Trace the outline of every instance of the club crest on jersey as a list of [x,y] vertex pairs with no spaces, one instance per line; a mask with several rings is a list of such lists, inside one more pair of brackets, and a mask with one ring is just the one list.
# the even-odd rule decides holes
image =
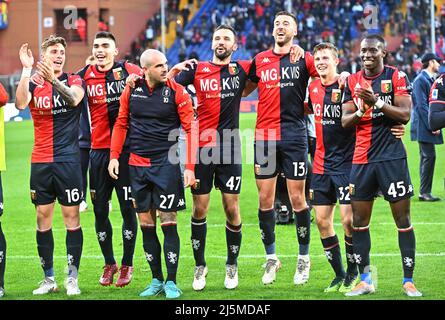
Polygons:
[[112,70],[114,78],[116,79],[114,80],[122,80],[124,77],[124,73],[121,67],[117,68],[116,68]]
[[341,100],[341,90],[339,89],[333,89],[331,95],[331,101],[334,103],[339,103]]
[[438,98],[438,89],[434,89],[433,88],[431,97],[433,100],[437,100]]
[[171,93],[171,91],[169,87],[164,87],[162,92],[162,96],[165,97],[169,97]]
[[384,93],[388,93],[392,91],[392,84],[391,80],[382,80],[381,83],[381,92]]
[[229,74],[232,75],[237,75],[239,72],[238,67],[236,63],[230,63],[228,67]]
[[171,91],[169,87],[164,87],[162,92],[163,100],[164,103],[169,103],[169,97],[171,93]]

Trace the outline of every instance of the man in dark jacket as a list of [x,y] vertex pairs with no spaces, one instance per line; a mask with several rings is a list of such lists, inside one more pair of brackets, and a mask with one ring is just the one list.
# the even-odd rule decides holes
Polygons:
[[419,142],[420,158],[420,186],[419,201],[439,201],[441,198],[434,197],[431,193],[436,155],[435,150],[435,144],[443,144],[443,138],[440,130],[433,131],[428,122],[428,101],[430,90],[441,63],[441,59],[433,53],[427,53],[422,56],[421,61],[423,65],[423,69],[415,79],[413,83],[413,91],[412,95],[413,103],[411,131],[411,140]]

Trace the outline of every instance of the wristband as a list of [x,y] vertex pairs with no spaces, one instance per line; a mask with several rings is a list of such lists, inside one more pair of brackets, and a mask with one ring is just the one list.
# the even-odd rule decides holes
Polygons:
[[365,113],[366,112],[364,112],[360,109],[358,109],[355,113],[356,116],[360,118],[362,118]]
[[23,67],[22,71],[21,78],[29,78],[31,77],[32,67],[30,68]]
[[384,101],[378,98],[375,104],[373,105],[377,108],[375,109],[382,109],[385,103]]

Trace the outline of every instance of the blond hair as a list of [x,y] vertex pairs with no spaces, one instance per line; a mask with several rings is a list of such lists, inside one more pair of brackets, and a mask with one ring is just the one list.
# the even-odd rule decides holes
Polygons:
[[313,50],[313,56],[317,52],[325,49],[330,50],[335,58],[338,58],[338,49],[332,43],[328,42],[323,42],[316,45]]

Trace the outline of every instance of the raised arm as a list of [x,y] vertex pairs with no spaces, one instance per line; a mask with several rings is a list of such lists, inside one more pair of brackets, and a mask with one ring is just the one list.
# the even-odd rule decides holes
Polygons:
[[[174,79],[177,75],[183,71],[187,71],[195,69],[199,62],[195,59],[190,59],[188,60],[187,60],[177,64],[170,69],[167,75],[168,79]],[[185,84],[180,83],[183,85]]]
[[16,95],[15,104],[16,108],[22,110],[26,108],[29,104],[31,100],[32,96],[29,90],[29,86],[32,68],[34,63],[34,58],[32,52],[29,48],[27,42],[21,46],[19,51],[19,55],[23,68],[21,77],[16,91]]

